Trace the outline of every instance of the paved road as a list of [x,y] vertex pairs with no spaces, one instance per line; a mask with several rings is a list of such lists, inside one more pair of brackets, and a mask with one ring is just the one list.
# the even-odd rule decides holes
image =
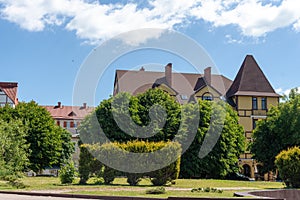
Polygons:
[[0,194],[0,200],[85,200],[81,198],[80,199],[78,198],[69,198],[53,197],[49,197],[35,196],[23,195],[7,194]]

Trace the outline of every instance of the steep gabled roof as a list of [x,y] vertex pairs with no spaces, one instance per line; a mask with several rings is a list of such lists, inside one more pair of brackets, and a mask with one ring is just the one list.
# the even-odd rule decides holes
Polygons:
[[243,62],[241,67],[236,77],[228,91],[227,90],[226,97],[229,98],[237,95],[246,96],[272,96],[277,97],[281,96],[277,94],[271,85],[259,66],[252,55],[247,55]]
[[18,103],[17,95],[18,83],[14,82],[0,82],[0,88],[12,101],[16,106]]
[[214,88],[212,85],[208,84],[204,77],[200,77],[202,78],[199,78],[194,89],[195,90],[194,94],[198,93],[199,91],[206,87],[210,87],[208,88],[212,89],[221,96],[222,95],[221,92]]

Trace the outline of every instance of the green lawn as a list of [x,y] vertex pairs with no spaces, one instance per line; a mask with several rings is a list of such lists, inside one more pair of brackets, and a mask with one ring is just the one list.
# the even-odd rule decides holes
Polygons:
[[[129,186],[127,183],[125,178],[117,178],[112,185],[93,185],[95,184],[81,185],[74,184],[72,185],[62,185],[57,177],[25,177],[22,182],[26,185],[26,188],[17,190],[27,191],[41,191],[48,192],[69,193],[101,195],[135,196],[152,197],[184,196],[185,197],[232,197],[235,191],[243,191],[265,189],[277,189],[285,187],[282,183],[276,182],[263,182],[259,181],[255,182],[239,181],[218,180],[192,179],[177,179],[175,185],[166,186],[166,194],[156,195],[150,194],[146,194],[146,190],[155,188],[147,179],[143,179],[139,185],[140,186]],[[196,192],[192,193],[191,188],[205,188],[207,187],[220,189],[224,192],[220,193]],[[4,182],[0,182],[0,190],[16,190],[16,189],[9,186]]]

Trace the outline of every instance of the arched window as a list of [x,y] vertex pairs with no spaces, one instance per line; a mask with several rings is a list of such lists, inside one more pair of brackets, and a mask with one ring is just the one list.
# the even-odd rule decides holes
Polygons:
[[202,96],[202,100],[212,101],[213,99],[213,95],[211,93],[207,92],[208,93],[204,93]]

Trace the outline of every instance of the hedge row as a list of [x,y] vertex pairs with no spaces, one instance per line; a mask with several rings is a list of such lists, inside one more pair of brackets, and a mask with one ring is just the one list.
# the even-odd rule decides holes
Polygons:
[[[82,184],[87,181],[88,177],[86,173],[88,171],[93,173],[97,173],[97,170],[90,167],[94,166],[95,159],[103,162],[98,166],[98,173],[99,177],[103,177],[105,183],[107,184],[112,183],[116,176],[127,176],[127,182],[131,185],[137,185],[142,177],[149,177],[153,185],[163,185],[173,180],[177,179],[180,171],[180,162],[181,148],[179,143],[169,142],[156,142],[134,141],[130,141],[126,143],[108,143],[100,145],[96,144],[91,145],[87,144],[81,145],[82,152],[80,153],[91,154],[87,156],[84,156],[85,162],[80,162],[83,166],[79,166],[79,169],[84,168],[82,175],[80,169],[79,171]],[[89,157],[92,161],[90,162],[85,159]]]

